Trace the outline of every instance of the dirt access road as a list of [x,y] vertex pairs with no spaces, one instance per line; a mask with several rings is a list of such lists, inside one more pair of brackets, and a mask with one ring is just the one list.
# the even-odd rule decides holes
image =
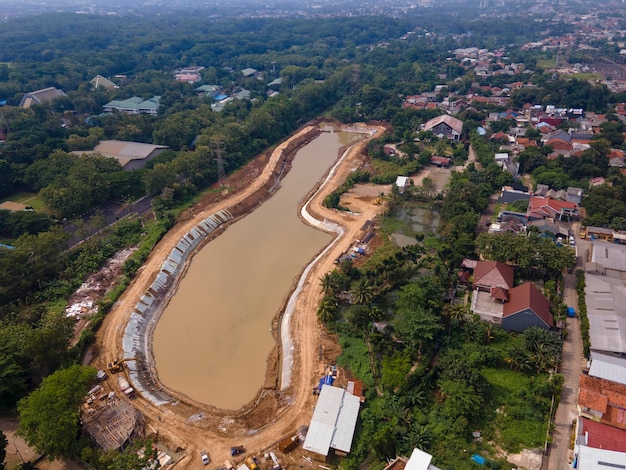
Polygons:
[[[352,125],[348,130],[373,131],[368,137],[352,147],[327,183],[309,205],[309,212],[320,220],[327,219],[342,225],[346,229],[342,239],[314,266],[298,299],[292,321],[294,336],[294,363],[290,388],[280,391],[276,386],[279,360],[278,347],[268,360],[268,380],[252,404],[236,412],[216,409],[210,406],[192,402],[181,396],[179,401],[158,407],[139,396],[132,404],[142,412],[146,420],[146,432],[182,455],[175,465],[177,469],[201,468],[199,455],[201,450],[208,450],[214,467],[230,457],[229,450],[232,445],[243,445],[249,453],[260,454],[284,437],[294,434],[301,426],[309,423],[315,402],[311,392],[324,365],[334,359],[339,352],[339,348],[317,323],[316,309],[321,297],[319,278],[334,267],[334,261],[355,239],[365,221],[376,216],[383,208],[371,203],[374,197],[356,192],[350,196],[351,214],[325,209],[321,203],[325,196],[343,182],[352,171],[361,167],[368,139],[381,135],[385,128],[378,126]],[[97,336],[93,365],[104,369],[107,362],[122,356],[121,337],[128,318],[138,300],[153,280],[163,261],[178,241],[196,222],[219,210],[232,208],[258,193],[266,182],[274,177],[283,153],[295,141],[301,145],[305,143],[302,136],[312,129],[307,127],[279,146],[269,155],[261,156],[233,175],[224,184],[224,190],[210,194],[195,207],[187,211],[156,247],[129,287],[108,315]],[[296,463],[283,460],[285,468],[298,468],[307,462],[301,459]],[[109,379],[110,385],[116,388],[116,381]]]

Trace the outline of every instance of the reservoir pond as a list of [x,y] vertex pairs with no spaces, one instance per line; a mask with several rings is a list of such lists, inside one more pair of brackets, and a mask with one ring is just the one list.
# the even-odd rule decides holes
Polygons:
[[252,213],[229,227],[218,237],[203,247],[193,258],[186,274],[159,320],[153,335],[153,352],[159,379],[169,389],[182,393],[196,401],[224,409],[236,410],[250,402],[264,384],[268,356],[275,344],[271,331],[272,321],[301,271],[331,240],[331,235],[306,225],[298,216],[298,204],[323,176],[337,159],[340,148],[361,138],[360,134],[324,132],[297,152],[291,168],[275,194]]

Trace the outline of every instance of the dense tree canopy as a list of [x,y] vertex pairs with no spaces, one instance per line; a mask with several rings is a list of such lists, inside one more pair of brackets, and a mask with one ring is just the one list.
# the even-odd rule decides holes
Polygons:
[[95,379],[96,369],[91,367],[75,365],[65,369],[61,369],[44,379],[40,386],[27,397],[20,401],[18,405],[19,417],[19,427],[18,432],[39,452],[46,455],[51,459],[63,456],[71,456],[74,451],[80,427],[79,422],[80,405]]
[[508,232],[495,234],[480,234],[476,242],[477,250],[484,258],[514,265],[527,272],[535,271],[557,275],[565,269],[570,269],[574,267],[576,260],[575,252],[567,246],[558,247],[550,237],[543,237],[531,231],[527,236],[521,236]]

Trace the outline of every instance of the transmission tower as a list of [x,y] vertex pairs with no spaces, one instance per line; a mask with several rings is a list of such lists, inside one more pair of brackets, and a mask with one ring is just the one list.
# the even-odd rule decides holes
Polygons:
[[560,63],[561,55],[561,48],[559,44],[559,48],[557,50],[557,55],[555,61],[554,68],[550,81],[552,81],[556,80],[557,76],[557,71],[559,67]]
[[218,170],[218,182],[221,184],[226,177],[224,168],[226,164],[222,158],[221,147],[221,141],[214,141],[216,148],[216,158]]

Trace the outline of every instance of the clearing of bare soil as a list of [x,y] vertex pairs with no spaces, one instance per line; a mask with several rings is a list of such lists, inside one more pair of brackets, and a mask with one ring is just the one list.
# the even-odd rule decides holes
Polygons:
[[[368,191],[360,190],[344,196],[341,202],[351,208],[349,213],[326,209],[322,205],[323,198],[342,183],[352,171],[362,167],[367,141],[385,131],[384,126],[352,125],[344,130],[370,131],[369,136],[353,146],[333,175],[309,205],[309,212],[317,218],[332,221],[344,226],[344,233],[340,241],[313,267],[297,300],[291,330],[297,332],[294,339],[294,354],[291,384],[285,391],[267,385],[275,380],[268,380],[254,402],[244,409],[234,413],[195,403],[187,403],[182,400],[158,407],[138,396],[132,404],[145,415],[147,433],[183,456],[175,464],[176,468],[184,469],[201,468],[199,455],[202,450],[208,450],[212,461],[217,466],[230,456],[229,450],[232,445],[244,445],[247,453],[258,455],[275,446],[282,438],[295,434],[301,426],[309,423],[315,402],[311,392],[326,364],[333,362],[341,351],[335,340],[318,324],[316,310],[321,297],[319,278],[334,268],[334,260],[355,241],[364,222],[375,217],[383,208],[371,202],[382,192],[380,187]],[[277,177],[280,164],[284,167],[284,152],[291,158],[297,149],[311,138],[312,127],[306,127],[276,148],[271,154],[264,154],[231,176],[219,187],[207,193],[200,202],[183,214],[177,223],[157,245],[129,287],[107,316],[97,336],[93,365],[104,369],[107,363],[122,355],[121,338],[125,324],[138,299],[152,282],[164,259],[179,240],[197,221],[219,210],[237,208],[240,216],[244,207],[250,210],[267,196],[267,184]],[[279,369],[280,355],[277,347],[268,359],[268,375],[274,377]],[[296,468],[308,464],[306,460],[283,456],[283,468]],[[117,381],[109,379],[115,389]]]

